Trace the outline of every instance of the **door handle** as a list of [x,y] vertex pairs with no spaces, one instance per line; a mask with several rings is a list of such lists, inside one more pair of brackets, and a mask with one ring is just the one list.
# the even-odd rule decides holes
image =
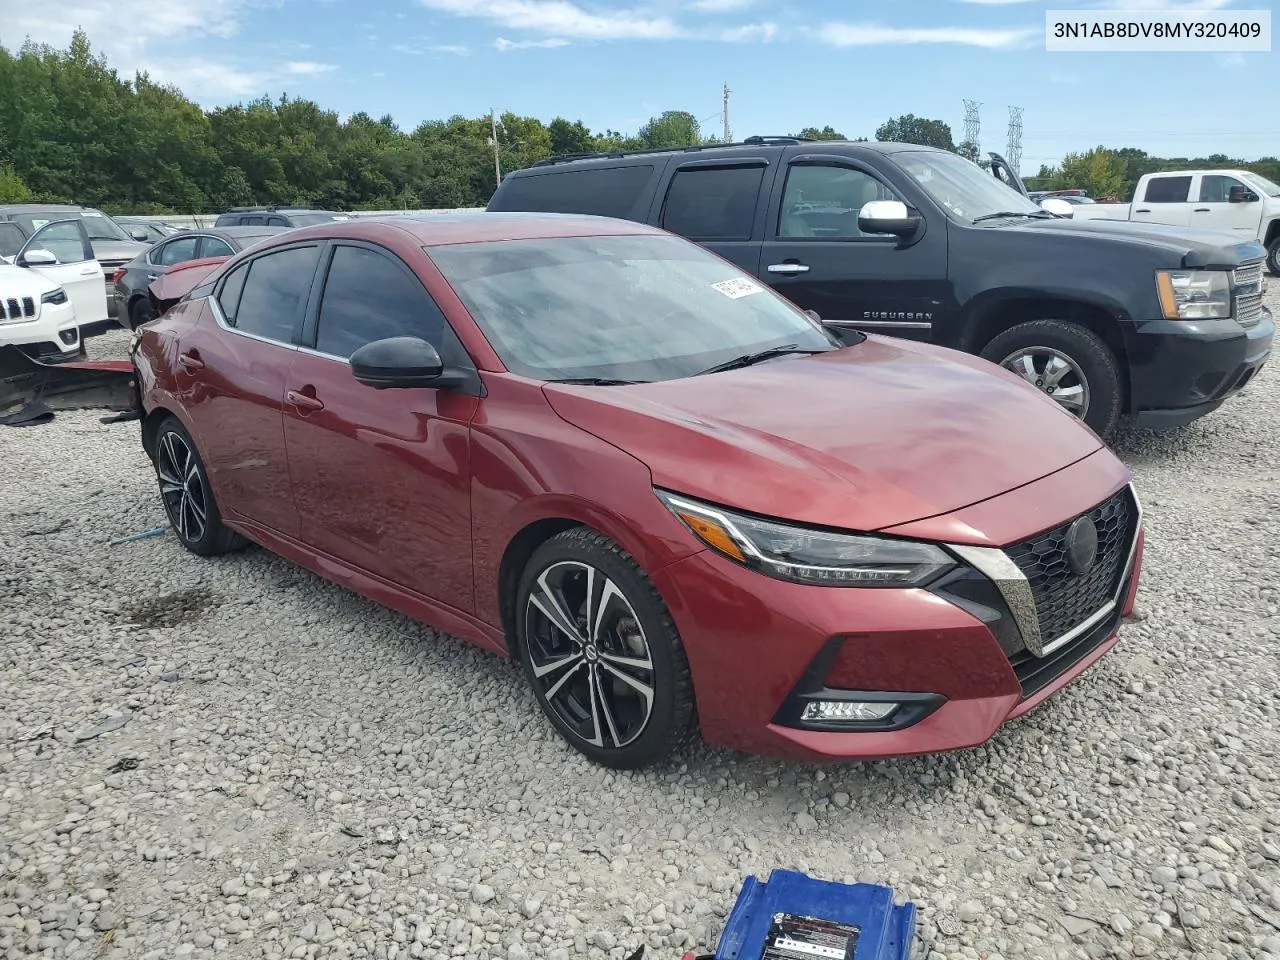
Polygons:
[[1150,209],[1144,209],[1146,208],[1142,209],[1137,209],[1133,212],[1138,213],[1151,213]]
[[80,274],[82,276],[93,276],[98,272],[92,268],[81,269]]
[[1210,208],[1195,208],[1194,212],[1211,212]]
[[787,263],[774,264],[768,265],[767,271],[774,274],[793,275],[809,272],[810,266],[798,263],[787,262]]
[[205,367],[205,363],[195,353],[186,353],[179,355],[178,360],[179,364],[189,371],[201,370]]
[[286,395],[288,402],[301,410],[315,411],[324,410],[324,403],[316,397],[297,391],[289,390]]
[[154,281],[158,279],[158,274],[147,274],[147,281]]

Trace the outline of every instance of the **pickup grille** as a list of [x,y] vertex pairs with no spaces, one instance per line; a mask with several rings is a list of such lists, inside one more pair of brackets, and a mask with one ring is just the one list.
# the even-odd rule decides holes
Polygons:
[[33,298],[29,297],[0,299],[0,322],[16,322],[34,318],[36,314],[36,306]]
[[1243,264],[1234,270],[1234,281],[1236,294],[1234,302],[1236,320],[1242,327],[1249,328],[1257,325],[1263,314],[1263,261],[1257,260]]

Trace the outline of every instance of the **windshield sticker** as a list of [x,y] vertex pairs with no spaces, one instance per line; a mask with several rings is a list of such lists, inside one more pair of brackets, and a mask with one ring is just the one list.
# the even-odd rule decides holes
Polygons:
[[345,216],[334,216],[332,219],[335,221],[346,221],[352,218]]
[[84,211],[82,215],[84,217],[92,217],[101,218],[105,216],[104,214],[98,211]]
[[730,299],[736,300],[762,291],[762,287],[754,281],[744,277],[745,278],[734,278],[718,282],[710,285],[715,289]]
[[47,219],[34,219],[33,217],[32,222],[33,230],[38,230],[50,223],[51,221]]

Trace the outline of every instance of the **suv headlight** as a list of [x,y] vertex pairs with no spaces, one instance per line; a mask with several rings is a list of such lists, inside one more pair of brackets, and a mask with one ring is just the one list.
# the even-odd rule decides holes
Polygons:
[[68,298],[66,292],[62,287],[57,289],[43,294],[40,302],[55,305],[60,305],[66,303]]
[[915,587],[930,580],[954,565],[954,560],[942,548],[926,543],[803,527],[780,521],[753,517],[656,489],[657,496],[702,543],[729,559],[777,579],[816,585],[870,587]]
[[1164,318],[1174,320],[1227,319],[1233,314],[1229,271],[1178,270],[1174,271],[1160,271],[1156,275],[1159,298]]

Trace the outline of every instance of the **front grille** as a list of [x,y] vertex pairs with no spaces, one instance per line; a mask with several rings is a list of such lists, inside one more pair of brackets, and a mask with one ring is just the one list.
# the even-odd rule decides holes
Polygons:
[[1234,306],[1235,318],[1242,327],[1249,328],[1257,325],[1263,314],[1263,261],[1257,260],[1243,264],[1234,270],[1235,297]]
[[1119,620],[1120,611],[1116,610],[1094,627],[1044,658],[1039,658],[1024,650],[1011,656],[1009,660],[1022,689],[1021,700],[1026,700],[1045,688],[1099,647],[1114,631]]
[[1035,603],[1042,645],[1048,646],[1082,624],[1115,599],[1134,538],[1138,516],[1137,505],[1128,486],[1087,513],[1098,529],[1098,551],[1092,568],[1081,577],[1071,571],[1066,551],[1068,529],[1077,518],[1006,550],[1008,555],[1027,577]]
[[34,299],[30,297],[12,298],[0,300],[0,322],[15,322],[33,318],[36,314],[36,307]]

